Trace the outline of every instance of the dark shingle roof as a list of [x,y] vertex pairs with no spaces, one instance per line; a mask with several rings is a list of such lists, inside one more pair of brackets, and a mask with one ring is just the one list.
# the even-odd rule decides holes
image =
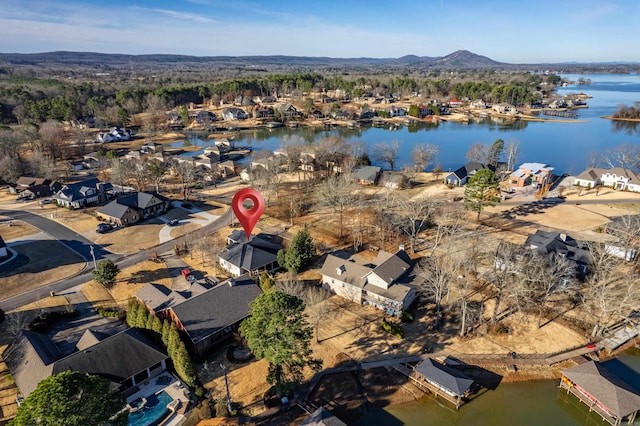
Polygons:
[[430,358],[427,358],[416,366],[415,370],[426,378],[438,384],[442,387],[450,391],[459,396],[462,396],[470,388],[473,383],[473,380],[467,377],[459,371],[436,362]]
[[59,358],[61,354],[50,339],[45,335],[25,330],[23,330],[16,340],[4,353],[3,357],[15,381],[23,396],[25,397],[35,390],[39,382],[52,374],[53,366],[54,361]]
[[202,293],[195,295],[183,302],[171,308],[191,339],[195,343],[215,333],[221,329],[230,326],[247,317],[249,313],[249,304],[262,293],[259,286],[247,277],[243,276],[236,279],[232,279]]
[[568,235],[562,233],[537,230],[535,234],[530,234],[525,242],[525,246],[533,250],[537,253],[542,254],[556,253],[561,255],[572,261],[587,264],[590,262],[590,254],[588,250],[584,248],[579,242]]
[[186,299],[179,293],[175,292],[163,285],[150,283],[143,287],[136,293],[136,297],[144,303],[155,312],[159,312],[177,304],[181,303]]
[[244,244],[235,244],[229,247],[228,250],[220,254],[220,258],[248,272],[260,269],[277,261],[277,255],[271,251],[268,251],[251,243],[246,243]]
[[87,329],[83,334],[77,344],[76,343],[76,348],[81,351],[86,349],[92,346],[109,337],[107,334],[96,331],[95,330]]
[[114,200],[99,208],[96,212],[110,217],[120,219],[124,217],[125,213],[131,209],[131,207],[122,204],[117,201],[119,200]]
[[52,374],[56,374],[65,371],[75,371],[83,373],[98,375],[108,379],[115,383],[121,383],[126,379],[166,359],[167,355],[163,352],[144,335],[140,329],[132,328],[114,335],[82,351],[76,352],[55,362]]
[[377,177],[382,171],[381,167],[375,166],[365,166],[358,168],[355,172],[355,178],[367,182],[371,182],[375,181]]
[[336,417],[329,411],[323,407],[320,407],[313,412],[305,419],[299,423],[299,426],[346,426],[346,424]]
[[[612,369],[604,364],[593,361],[588,362],[562,371],[563,375],[590,394],[615,414],[621,417],[623,417],[640,409],[640,394],[639,390],[623,380],[619,375],[615,374],[612,370],[617,369],[622,370],[621,366],[612,363]],[[638,373],[631,370],[630,373],[635,374],[636,378]],[[631,378],[625,375],[626,380]]]
[[403,275],[410,269],[411,261],[404,250],[399,250],[396,254],[390,256],[376,267],[373,269],[372,273],[377,275],[384,280],[387,284],[391,284]]

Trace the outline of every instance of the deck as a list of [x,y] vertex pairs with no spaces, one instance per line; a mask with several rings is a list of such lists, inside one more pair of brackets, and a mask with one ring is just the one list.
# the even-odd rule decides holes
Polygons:
[[436,398],[439,397],[454,405],[457,410],[463,402],[462,398],[455,397],[445,392],[441,389],[422,379],[417,376],[415,371],[401,364],[390,365],[392,368],[409,378],[412,383],[425,392],[433,394]]

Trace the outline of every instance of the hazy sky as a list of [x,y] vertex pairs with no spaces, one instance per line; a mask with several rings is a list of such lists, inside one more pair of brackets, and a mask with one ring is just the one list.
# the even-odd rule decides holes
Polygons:
[[204,56],[227,55],[276,55],[351,57],[398,57],[410,54],[422,56],[442,56],[463,48],[502,62],[527,63],[577,61],[640,61],[640,0],[385,0],[266,0],[260,1],[230,0],[11,0],[2,0],[0,7],[0,52],[25,53],[61,50],[135,54],[166,53]]

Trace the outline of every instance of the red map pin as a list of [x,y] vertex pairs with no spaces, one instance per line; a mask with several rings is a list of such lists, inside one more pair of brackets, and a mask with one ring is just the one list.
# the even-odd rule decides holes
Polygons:
[[[251,188],[246,188],[237,192],[232,199],[232,208],[235,214],[245,231],[248,240],[250,239],[251,233],[255,225],[264,211],[265,207],[265,202],[261,193],[255,189]],[[252,209],[248,209],[244,207],[244,200],[252,200],[253,205]]]

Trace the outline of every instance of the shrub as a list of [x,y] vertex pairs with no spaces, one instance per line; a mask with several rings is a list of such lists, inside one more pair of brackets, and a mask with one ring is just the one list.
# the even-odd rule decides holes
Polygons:
[[412,313],[406,310],[403,310],[400,317],[401,321],[407,323],[412,322],[414,319],[414,317]]
[[402,338],[404,337],[404,332],[403,328],[399,325],[394,323],[388,322],[384,318],[382,321],[382,328],[387,332],[401,339]]
[[98,314],[101,316],[109,318],[114,318],[119,317],[119,311],[111,309],[107,309],[100,307],[97,310]]
[[216,417],[229,417],[230,415],[227,404],[224,398],[223,398],[216,400],[214,407],[216,415]]

